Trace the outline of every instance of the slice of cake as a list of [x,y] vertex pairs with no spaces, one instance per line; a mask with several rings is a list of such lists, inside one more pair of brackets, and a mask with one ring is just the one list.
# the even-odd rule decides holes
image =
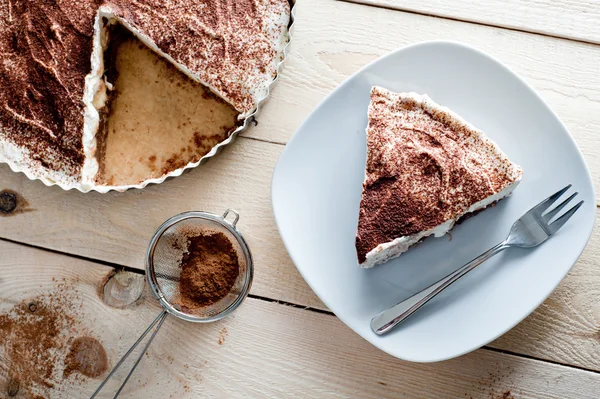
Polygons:
[[412,245],[433,234],[437,237],[444,235],[465,215],[481,210],[510,194],[522,179],[523,170],[511,162],[498,146],[477,129],[448,109],[437,104],[425,95],[410,93],[394,93],[380,87],[373,87],[371,91],[371,101],[368,112],[366,173],[360,207],[356,247],[359,265],[363,267],[371,267],[398,256]]

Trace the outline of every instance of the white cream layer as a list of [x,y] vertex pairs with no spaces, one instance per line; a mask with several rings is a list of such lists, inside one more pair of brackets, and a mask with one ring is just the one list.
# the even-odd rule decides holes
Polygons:
[[474,204],[467,210],[454,219],[449,220],[439,225],[432,229],[420,232],[414,235],[401,237],[397,238],[392,241],[380,244],[375,248],[367,253],[365,262],[359,265],[367,269],[378,264],[384,263],[398,256],[409,249],[409,247],[415,244],[425,237],[432,235],[436,237],[442,237],[452,229],[456,221],[466,214],[482,209],[495,202],[511,194],[521,180],[518,180],[508,185],[501,191]]

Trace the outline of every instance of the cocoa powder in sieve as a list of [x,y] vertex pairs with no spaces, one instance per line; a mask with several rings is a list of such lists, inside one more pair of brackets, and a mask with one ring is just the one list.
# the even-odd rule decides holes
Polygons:
[[184,310],[189,309],[193,310],[214,304],[226,296],[231,290],[234,285],[239,274],[239,267],[238,255],[229,239],[222,233],[207,233],[189,238],[187,250],[182,257],[180,283],[181,305]]

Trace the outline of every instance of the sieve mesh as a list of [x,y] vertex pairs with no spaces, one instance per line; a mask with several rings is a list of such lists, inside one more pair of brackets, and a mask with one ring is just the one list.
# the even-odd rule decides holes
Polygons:
[[[189,212],[171,218],[160,227],[152,241],[148,252],[147,267],[148,280],[153,290],[167,311],[179,317],[192,321],[212,321],[223,316],[236,307],[246,295],[252,279],[252,260],[246,244],[233,225],[218,216],[201,212]],[[228,238],[238,256],[239,272],[237,279],[228,295],[212,305],[195,309],[183,308],[180,303],[181,299],[179,285],[182,266],[182,257],[187,251],[190,238],[213,233],[221,233]]]

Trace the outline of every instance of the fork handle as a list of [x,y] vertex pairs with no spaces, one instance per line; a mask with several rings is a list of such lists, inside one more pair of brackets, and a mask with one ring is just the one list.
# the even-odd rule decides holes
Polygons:
[[390,331],[396,326],[413,314],[424,305],[445,289],[472,270],[488,259],[510,246],[506,241],[504,241],[491,248],[482,254],[455,271],[423,290],[406,299],[394,306],[380,313],[371,320],[371,328],[377,335],[382,335]]

